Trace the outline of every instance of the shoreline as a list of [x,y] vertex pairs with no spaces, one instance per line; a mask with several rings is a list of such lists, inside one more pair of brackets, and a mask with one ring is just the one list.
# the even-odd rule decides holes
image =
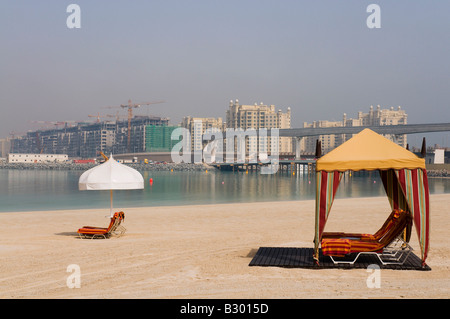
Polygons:
[[[56,162],[54,163],[0,163],[0,169],[35,170],[82,170],[84,171],[99,165],[100,163],[91,164],[87,163],[60,163]],[[216,168],[205,164],[187,163],[154,163],[150,164],[132,163],[127,163],[123,165],[127,165],[141,171],[168,171],[172,170],[177,171],[203,171],[208,169],[215,170]]]
[[[99,163],[94,164],[78,163],[0,163],[0,169],[34,170],[87,170],[101,164]],[[178,171],[203,171],[207,170],[216,171],[216,167],[203,163],[175,163],[169,162],[167,163],[153,163],[149,164],[137,163],[128,163],[124,164],[139,170],[137,171],[171,171],[169,170]],[[450,178],[450,172],[445,169],[429,169],[427,172],[429,178]]]
[[[0,299],[38,298],[51,299],[96,298],[223,299],[381,298],[450,298],[450,249],[447,238],[450,220],[447,208],[450,201],[450,194],[430,195],[432,231],[429,256],[427,262],[432,271],[381,270],[381,288],[369,289],[366,283],[368,274],[366,269],[309,269],[248,266],[259,247],[312,247],[314,234],[314,200],[274,202],[237,203],[155,207],[138,207],[123,209],[126,215],[124,225],[128,230],[123,237],[103,240],[80,240],[75,230],[85,225],[106,227],[110,208],[96,209],[1,213],[2,235],[0,239]],[[381,225],[390,210],[387,198],[368,197],[338,199],[334,201],[326,231],[373,232]],[[81,274],[81,287],[71,289],[67,287],[68,265],[79,265]],[[414,230],[411,242],[415,255],[420,255],[417,238]],[[355,212],[365,217],[355,219]]]
[[[118,207],[114,207],[115,210],[122,210],[137,209],[146,210],[160,208],[172,208],[174,209],[182,207],[190,207],[197,206],[201,207],[206,206],[231,205],[237,205],[264,204],[273,205],[276,203],[293,203],[309,201],[315,201],[309,198],[304,199],[290,200],[281,200],[277,201],[269,200],[247,201],[235,202],[202,203],[194,203],[190,204],[184,203],[177,204],[171,203],[166,205],[148,206],[129,206],[125,208]],[[100,207],[90,208],[74,208],[66,209],[62,208],[58,209],[42,209],[32,210],[10,211],[0,211],[0,217],[2,213],[3,214],[28,213],[48,213],[55,212],[53,213],[64,212],[78,212],[97,211],[110,210],[105,206]],[[354,197],[354,199],[377,198],[385,199],[385,196],[379,196],[374,196]],[[338,196],[336,199],[340,199]],[[450,196],[450,192],[448,195]]]
[[[118,207],[114,207],[115,210],[121,210],[138,209],[145,210],[161,208],[172,208],[174,209],[182,207],[192,207],[197,206],[201,207],[206,206],[231,205],[237,205],[264,204],[273,205],[283,203],[295,203],[309,201],[315,201],[309,198],[304,199],[290,200],[282,200],[278,201],[268,200],[233,202],[205,203],[196,203],[188,204],[186,203],[161,205],[149,206],[129,206],[125,208]],[[47,213],[52,212],[56,213],[61,212],[76,212],[99,211],[107,210],[106,206],[102,207],[88,208],[73,208],[66,209],[62,208],[58,209],[43,210],[43,209],[32,210],[10,211],[0,211],[0,217],[2,213],[3,214],[28,213]],[[384,200],[385,196],[373,196],[353,197],[352,199],[356,200],[361,199],[361,200],[378,198],[379,199]],[[450,193],[440,193],[438,194],[430,194],[430,196],[439,195],[448,195],[450,201]],[[343,198],[336,197],[336,200],[347,199],[351,198]]]

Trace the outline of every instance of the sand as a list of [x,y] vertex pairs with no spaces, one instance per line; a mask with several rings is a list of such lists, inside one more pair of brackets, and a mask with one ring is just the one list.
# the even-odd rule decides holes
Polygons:
[[[313,298],[450,298],[450,243],[448,237],[450,218],[448,210],[450,195],[431,195],[431,244],[427,262],[432,271],[398,270],[380,270],[380,288],[369,288],[366,283],[370,273],[365,269],[300,269],[272,267],[248,267],[249,263],[259,247],[313,247],[314,227],[314,201],[293,201],[169,207],[122,208],[126,214],[124,225],[127,229],[125,236],[103,240],[84,240],[77,237],[76,230],[83,225],[107,226],[109,209],[0,213],[0,298],[12,299],[29,298],[196,298],[290,299]],[[326,231],[375,232],[389,214],[388,200],[383,197],[367,198],[335,199]],[[421,255],[414,231],[411,242],[416,254]],[[71,265],[79,267],[80,281],[71,280],[75,274]],[[68,288],[68,277],[69,285],[79,283],[81,288]]]

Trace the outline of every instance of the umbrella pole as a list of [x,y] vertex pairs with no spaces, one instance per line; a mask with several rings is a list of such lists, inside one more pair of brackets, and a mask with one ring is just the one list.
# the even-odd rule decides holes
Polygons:
[[111,188],[110,193],[110,215],[112,218],[113,214],[113,191]]

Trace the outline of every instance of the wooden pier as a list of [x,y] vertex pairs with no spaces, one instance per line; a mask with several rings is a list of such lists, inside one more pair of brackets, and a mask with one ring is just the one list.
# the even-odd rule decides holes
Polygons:
[[[279,167],[278,172],[282,172],[297,173],[301,172],[304,173],[313,173],[315,170],[315,160],[278,160]],[[227,171],[253,171],[260,170],[261,167],[270,165],[270,162],[258,162],[254,163],[244,162],[241,163],[237,162],[235,163],[213,163],[208,165],[213,166],[220,170]]]

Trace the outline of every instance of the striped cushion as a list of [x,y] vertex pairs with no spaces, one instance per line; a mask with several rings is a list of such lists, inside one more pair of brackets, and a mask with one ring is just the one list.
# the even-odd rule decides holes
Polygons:
[[84,228],[80,228],[77,232],[81,234],[92,235],[103,235],[108,233],[108,229]]
[[349,239],[323,239],[321,244],[322,250],[323,255],[330,256],[344,256],[350,253],[351,249],[351,244]]
[[399,217],[401,212],[403,212],[396,209],[394,209],[388,218],[382,226],[373,236],[373,240],[378,240],[386,234],[395,224]]
[[396,209],[391,212],[391,213],[380,229],[374,234],[356,233],[334,232],[325,232],[322,234],[322,238],[342,238],[346,237],[355,238],[359,238],[360,240],[371,241],[378,240],[384,236],[392,227],[394,224],[395,220],[397,220],[400,215],[400,211]]
[[348,239],[323,239],[321,244],[322,250],[323,255],[328,256],[333,256],[342,257],[350,253],[357,252],[367,252],[378,251],[382,249],[383,245],[375,241],[354,240]]
[[322,236],[322,238],[332,238],[336,239],[345,238],[357,238],[363,240],[375,240],[375,235],[362,233],[354,233],[336,232],[324,232]]
[[323,255],[332,256],[343,256],[350,253],[361,252],[380,252],[402,232],[405,228],[410,219],[410,217],[408,213],[404,211],[396,211],[392,219],[386,226],[386,232],[383,233],[382,237],[374,240],[364,239],[334,238],[323,238],[321,243]]

